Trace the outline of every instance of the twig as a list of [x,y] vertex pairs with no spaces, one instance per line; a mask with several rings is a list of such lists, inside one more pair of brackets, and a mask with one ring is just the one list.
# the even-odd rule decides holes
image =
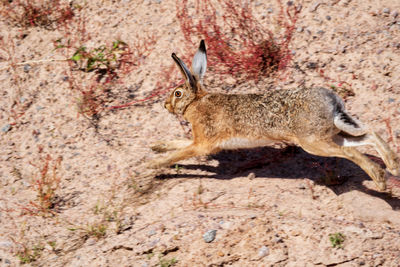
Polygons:
[[12,64],[12,63],[7,66],[0,68],[0,71],[3,70],[10,68],[14,66],[23,66],[27,64],[37,64],[53,62],[66,61],[70,60],[68,59],[49,59],[45,60],[36,60],[28,61]]

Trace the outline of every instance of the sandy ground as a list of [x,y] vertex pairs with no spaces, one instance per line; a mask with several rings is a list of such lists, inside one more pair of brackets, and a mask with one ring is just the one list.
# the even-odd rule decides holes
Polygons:
[[[68,87],[67,62],[47,62],[6,68],[11,60],[4,51],[11,51],[14,63],[64,58],[54,48],[53,42],[62,36],[62,31],[37,27],[21,28],[8,23],[3,19],[0,23],[0,32],[6,44],[13,40],[14,46],[2,45],[0,63],[0,145],[0,266],[17,266],[21,264],[21,255],[32,257],[27,264],[37,266],[187,266],[400,266],[400,189],[393,182],[387,192],[378,192],[370,178],[357,166],[345,160],[312,156],[298,148],[277,145],[258,149],[223,152],[216,155],[186,160],[176,168],[161,169],[155,172],[144,168],[143,163],[158,156],[149,147],[152,142],[185,137],[185,132],[177,118],[166,111],[161,105],[165,95],[142,104],[112,111],[104,111],[96,126],[78,112],[80,95]],[[268,83],[280,88],[303,86],[343,87],[355,95],[346,97],[347,109],[380,134],[399,155],[400,127],[400,17],[400,2],[396,0],[326,0],[322,1],[304,1],[292,44],[293,66],[278,82],[272,78],[256,85],[249,83],[234,88],[229,92],[262,92]],[[114,102],[122,103],[145,97],[153,90],[158,82],[170,84],[164,73],[173,64],[170,53],[184,54],[183,37],[175,14],[176,4],[173,0],[147,1],[89,1],[78,15],[87,19],[86,32],[92,38],[84,43],[92,48],[120,38],[132,46],[141,37],[154,35],[153,50],[141,60],[141,65],[125,76]],[[49,174],[58,157],[63,157],[55,175],[60,181],[53,210],[46,214],[35,212],[38,199],[35,183],[48,153],[51,157]],[[256,0],[253,4],[257,16],[273,16],[277,11],[276,5]],[[330,234],[342,233],[345,239],[340,248],[332,248]],[[213,86],[213,73],[207,73],[205,83],[211,91],[222,90]],[[215,239],[209,243],[204,242],[203,233],[216,229]],[[365,147],[361,151],[377,157],[375,150]],[[178,70],[170,77],[179,82]],[[391,126],[391,139],[386,122]],[[14,109],[22,115],[14,117]],[[325,77],[318,72],[323,68]]]

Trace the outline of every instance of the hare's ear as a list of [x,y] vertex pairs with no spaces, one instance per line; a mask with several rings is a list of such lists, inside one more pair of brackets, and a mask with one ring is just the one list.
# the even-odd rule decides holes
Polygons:
[[195,88],[195,82],[193,77],[190,71],[182,60],[178,57],[177,57],[175,53],[172,53],[172,57],[179,68],[186,81],[189,82],[190,86],[193,88]]
[[206,48],[204,40],[201,40],[200,45],[193,59],[192,64],[192,68],[193,74],[197,76],[199,79],[201,83],[205,74],[207,65],[207,61]]

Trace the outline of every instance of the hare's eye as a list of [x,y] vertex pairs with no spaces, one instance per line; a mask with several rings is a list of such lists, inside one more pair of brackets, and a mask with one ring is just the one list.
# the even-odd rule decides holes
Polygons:
[[180,90],[176,90],[178,91],[175,91],[175,97],[180,98],[182,97],[182,92]]

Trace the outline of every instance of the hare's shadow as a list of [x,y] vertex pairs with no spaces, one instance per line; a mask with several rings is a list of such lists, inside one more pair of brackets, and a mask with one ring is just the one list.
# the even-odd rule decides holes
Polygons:
[[400,199],[392,196],[388,193],[371,190],[363,185],[361,181],[370,180],[369,176],[358,166],[350,161],[339,158],[331,158],[315,156],[307,153],[298,147],[290,146],[282,149],[267,147],[252,149],[247,149],[232,151],[223,151],[210,157],[219,161],[219,165],[216,167],[205,164],[187,165],[182,165],[184,170],[199,170],[208,172],[210,174],[189,174],[183,171],[172,174],[162,174],[157,176],[158,179],[179,178],[202,178],[231,179],[241,176],[246,176],[253,172],[256,177],[264,177],[288,179],[298,179],[307,178],[313,180],[318,183],[326,185],[337,195],[353,190],[358,190],[375,197],[378,197],[384,200],[395,210],[400,209]]

